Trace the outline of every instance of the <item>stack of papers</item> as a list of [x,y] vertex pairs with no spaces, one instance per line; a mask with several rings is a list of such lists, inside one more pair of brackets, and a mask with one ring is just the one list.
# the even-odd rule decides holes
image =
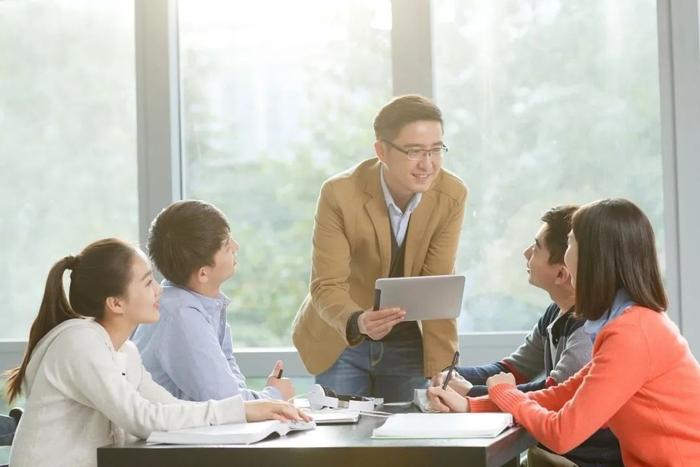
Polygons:
[[419,414],[397,414],[391,417],[380,427],[373,431],[372,438],[400,438],[404,439],[417,438],[490,438],[498,436],[504,430],[513,424],[512,414],[505,413],[421,413]]

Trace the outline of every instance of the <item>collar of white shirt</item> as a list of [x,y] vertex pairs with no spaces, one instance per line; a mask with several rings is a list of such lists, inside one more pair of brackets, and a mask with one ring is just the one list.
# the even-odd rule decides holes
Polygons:
[[405,211],[402,211],[395,202],[387,185],[383,174],[384,170],[382,165],[380,172],[380,182],[386,205],[390,211],[400,216],[404,215],[410,215],[420,202],[422,197],[422,193],[415,193],[408,204]]

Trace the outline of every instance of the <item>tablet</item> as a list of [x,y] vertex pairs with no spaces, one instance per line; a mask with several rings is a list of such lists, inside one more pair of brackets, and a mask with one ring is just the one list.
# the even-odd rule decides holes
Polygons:
[[405,320],[407,321],[457,318],[461,311],[465,282],[465,275],[444,275],[442,276],[428,276],[385,278],[377,279],[375,283],[375,309],[398,307],[406,310]]

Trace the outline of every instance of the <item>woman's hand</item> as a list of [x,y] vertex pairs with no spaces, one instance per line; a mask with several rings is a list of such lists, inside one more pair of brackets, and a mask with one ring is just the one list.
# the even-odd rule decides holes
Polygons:
[[498,374],[493,376],[492,376],[487,379],[486,383],[488,390],[497,385],[501,384],[505,384],[512,387],[516,387],[515,376],[511,373],[506,373],[502,372]]
[[292,404],[287,402],[274,400],[264,400],[245,401],[244,406],[246,414],[246,421],[251,422],[267,420],[277,420],[285,422],[292,421],[312,421],[311,417],[297,408]]
[[[473,385],[468,381],[464,378],[455,370],[453,373],[448,385],[458,393],[464,396],[468,394],[471,389]],[[444,371],[434,376],[431,380],[431,386],[437,386],[441,387],[447,375],[447,371]]]
[[428,387],[427,392],[430,408],[440,412],[469,412],[469,407],[468,400],[463,396],[454,391],[449,385],[448,388],[444,390],[440,387]]

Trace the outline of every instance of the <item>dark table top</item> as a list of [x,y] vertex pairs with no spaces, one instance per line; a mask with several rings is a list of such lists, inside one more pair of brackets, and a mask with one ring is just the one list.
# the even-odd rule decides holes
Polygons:
[[284,437],[275,436],[251,445],[148,445],[143,441],[118,446],[114,445],[98,449],[98,467],[129,466],[222,466],[227,465],[260,467],[271,466],[357,466],[361,467],[382,466],[429,466],[451,467],[455,465],[466,466],[487,466],[517,465],[516,461],[519,454],[536,443],[524,429],[517,427],[510,428],[495,438],[465,439],[371,439],[372,430],[383,424],[385,418],[363,415],[357,424],[322,425],[311,431],[292,432]]

